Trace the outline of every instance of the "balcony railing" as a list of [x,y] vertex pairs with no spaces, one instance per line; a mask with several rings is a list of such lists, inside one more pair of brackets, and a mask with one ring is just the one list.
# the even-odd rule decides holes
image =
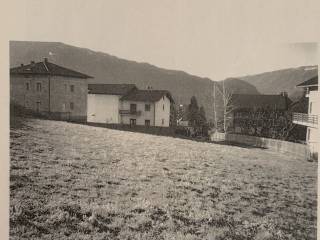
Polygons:
[[138,116],[141,115],[141,111],[126,110],[119,110],[119,114],[124,115],[134,115]]
[[302,113],[293,113],[293,122],[298,124],[309,125],[318,125],[318,117],[317,115],[313,115]]

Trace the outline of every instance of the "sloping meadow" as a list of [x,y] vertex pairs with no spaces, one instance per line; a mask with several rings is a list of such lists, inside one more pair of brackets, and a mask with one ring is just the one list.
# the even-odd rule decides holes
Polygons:
[[11,154],[10,191],[10,231],[11,239],[316,239],[316,211],[317,163],[306,161],[260,149],[252,149],[214,144],[114,130],[68,123],[42,120],[20,119],[20,124],[11,126],[10,142]]

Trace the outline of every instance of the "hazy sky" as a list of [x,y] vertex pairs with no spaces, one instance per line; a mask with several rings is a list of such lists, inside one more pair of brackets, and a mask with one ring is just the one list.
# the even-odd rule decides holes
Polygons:
[[317,64],[317,45],[311,42],[319,42],[319,32],[320,26],[318,6],[319,0],[267,0],[204,1],[170,0],[153,1],[147,0],[109,1],[105,0],[97,1],[88,1],[74,0],[64,1],[30,0],[26,1],[20,0],[18,4],[12,5],[11,13],[15,13],[11,18],[12,28],[10,34],[10,40],[57,41],[76,46],[89,48],[93,50],[105,52],[122,58],[150,63],[160,67],[185,71],[189,73],[218,80],[228,77],[239,76],[290,67]]

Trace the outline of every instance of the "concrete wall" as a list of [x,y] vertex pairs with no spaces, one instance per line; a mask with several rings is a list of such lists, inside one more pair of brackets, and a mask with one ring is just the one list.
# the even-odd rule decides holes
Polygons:
[[120,96],[118,95],[93,94],[88,94],[88,103],[87,120],[88,122],[105,123],[120,123],[119,110],[120,105],[119,100]]
[[[248,145],[258,147],[270,149],[277,152],[286,153],[290,153],[299,158],[305,159],[309,159],[310,157],[310,150],[308,146],[308,145],[301,144],[284,141],[266,138],[263,138],[251,136],[236,134],[222,134],[221,137],[223,137],[225,141],[230,142],[239,143]],[[215,139],[213,135],[211,135],[211,139]]]
[[[319,113],[320,104],[319,103],[320,99],[319,98],[319,92],[317,91],[310,91],[309,96],[308,94],[309,98],[309,102],[308,113],[312,115],[318,115]],[[312,106],[310,109],[310,105],[312,104]]]
[[165,96],[162,97],[159,101],[155,103],[155,126],[169,127],[170,121],[170,100]]
[[[86,120],[87,108],[87,89],[88,87],[86,79],[81,79],[68,77],[54,76],[34,76],[10,75],[10,100],[17,104],[25,107],[34,111],[37,111],[38,106],[40,112],[51,112],[53,113],[70,112],[70,117],[75,120]],[[37,91],[36,87],[37,83],[41,83],[41,91]],[[70,85],[74,85],[74,91],[70,92]],[[74,108],[72,110],[69,103],[73,103]],[[29,91],[26,86],[29,82]],[[48,100],[50,95],[50,101]],[[41,104],[37,104],[38,101]]]
[[[319,142],[319,132],[318,128],[309,126],[307,129],[306,137],[306,141],[310,147],[310,149],[312,153],[317,152],[317,145]],[[319,102],[320,102],[319,96],[319,92],[317,91],[310,91],[309,95],[308,93],[309,104],[308,109],[308,113],[311,115],[317,115],[319,119],[319,110],[320,106]]]
[[[148,102],[127,101],[121,101],[120,105],[120,109],[123,110],[130,110],[130,104],[136,104],[137,106],[137,111],[140,111],[141,113],[142,114],[138,115],[123,114],[120,116],[121,120],[120,122],[123,124],[130,124],[130,119],[136,119],[136,124],[139,125],[145,125],[145,120],[150,120],[150,125],[153,126],[154,126],[154,103]],[[145,104],[150,104],[150,111],[145,111]]]

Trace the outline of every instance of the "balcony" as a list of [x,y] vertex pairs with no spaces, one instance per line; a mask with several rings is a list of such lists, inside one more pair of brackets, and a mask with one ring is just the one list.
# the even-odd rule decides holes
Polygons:
[[141,111],[126,110],[119,110],[119,114],[122,115],[131,115],[140,116],[141,115]]
[[311,127],[317,128],[318,126],[318,117],[317,115],[313,115],[302,113],[293,113],[293,123],[306,126]]

